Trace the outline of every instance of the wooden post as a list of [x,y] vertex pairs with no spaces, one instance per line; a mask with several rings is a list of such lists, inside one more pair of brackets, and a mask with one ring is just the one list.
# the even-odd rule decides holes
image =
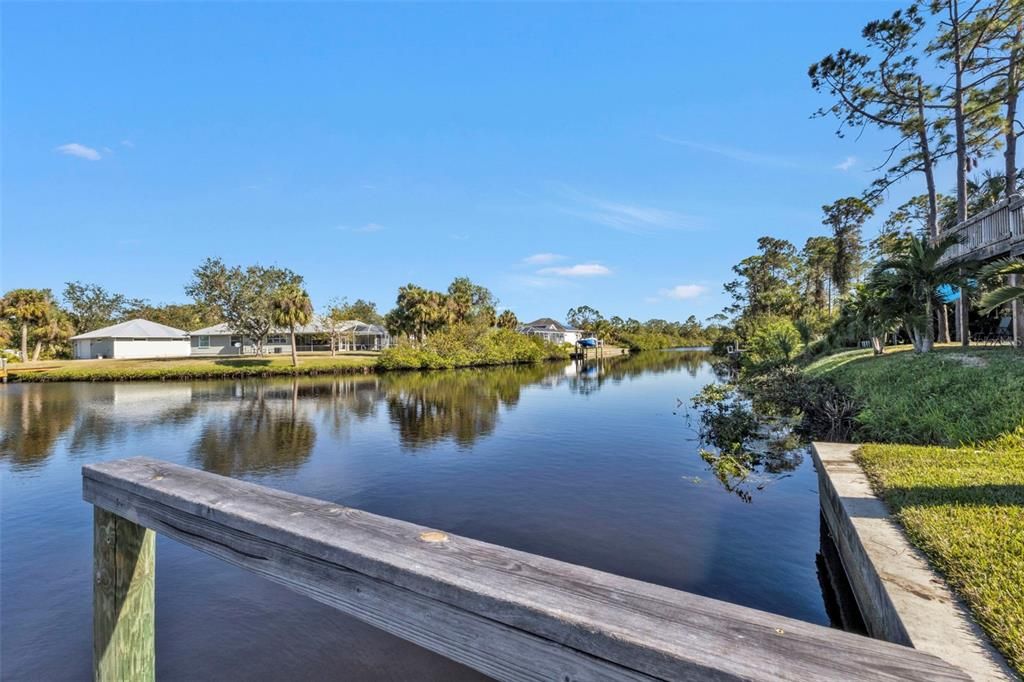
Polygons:
[[155,535],[153,531],[95,506],[94,511],[93,676],[97,682],[148,681],[155,680],[154,611]]
[[[1013,339],[1016,347],[1024,347],[1024,302],[1018,300],[1011,303],[1011,306]],[[1008,285],[1015,286],[1021,285],[1024,280],[1024,276],[1020,275],[1008,275]]]

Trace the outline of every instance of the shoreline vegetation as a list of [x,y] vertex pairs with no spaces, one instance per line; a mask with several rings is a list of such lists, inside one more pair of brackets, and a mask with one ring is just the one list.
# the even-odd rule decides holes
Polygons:
[[[534,364],[571,359],[571,349],[514,332],[497,331],[499,337],[514,335],[524,340],[504,349],[493,342],[467,348],[439,340],[426,342],[421,346],[403,343],[382,351],[340,351],[334,356],[327,352],[299,353],[299,365],[293,365],[289,354],[204,357],[84,360],[61,359],[7,364],[8,380],[12,383],[43,383],[81,381],[102,382],[127,381],[186,381],[204,379],[262,378],[335,374],[375,373],[397,371],[477,368]],[[623,355],[641,351],[609,345],[605,350],[606,356]],[[654,350],[689,347],[684,345],[648,348]],[[709,350],[708,346],[692,346],[698,350]]]
[[[927,353],[916,352],[913,345],[889,346],[882,355],[871,349],[845,350],[819,356],[811,348],[790,358],[754,353],[722,364],[729,383],[708,386],[694,403],[700,410],[705,437],[718,449],[708,455],[709,463],[750,460],[756,434],[762,423],[781,418],[791,423],[804,439],[861,443],[857,456],[873,486],[910,538],[967,604],[979,624],[1017,672],[1024,674],[1024,393],[1014,387],[1024,386],[1024,354],[1011,348],[965,348],[957,344],[937,344]],[[735,488],[737,472],[728,472]]]

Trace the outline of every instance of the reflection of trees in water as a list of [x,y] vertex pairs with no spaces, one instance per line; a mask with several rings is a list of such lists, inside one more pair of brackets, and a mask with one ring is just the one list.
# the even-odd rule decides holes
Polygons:
[[366,377],[334,377],[327,379],[316,379],[301,386],[299,392],[300,398],[313,401],[319,414],[325,417],[333,435],[340,436],[345,434],[353,423],[363,421],[376,416],[379,405],[385,397],[380,378],[376,376]]
[[205,470],[228,476],[250,473],[265,473],[294,468],[305,462],[311,453],[316,437],[315,427],[299,410],[300,382],[294,379],[288,387],[277,384],[244,384],[241,388],[241,402],[225,417],[207,422],[192,449],[192,458]]
[[581,394],[588,394],[598,391],[606,381],[619,382],[646,374],[658,374],[673,371],[684,370],[693,378],[709,362],[710,356],[707,351],[644,351],[625,356],[614,356],[606,358],[575,361],[575,375],[569,378],[570,389]]
[[460,370],[420,373],[387,374],[382,380],[391,422],[398,430],[401,443],[407,448],[417,448],[450,438],[461,447],[470,447],[479,437],[492,433],[497,424],[499,406],[511,407],[519,403],[521,387],[537,383],[550,375],[562,373],[562,367],[549,365],[528,365],[474,370]]
[[762,429],[751,442],[725,444],[712,442],[708,443],[717,446],[717,450],[699,449],[699,455],[709,466],[712,473],[724,489],[748,503],[752,502],[754,494],[787,477],[803,463],[805,450],[798,438],[784,428],[780,431]]
[[29,468],[41,464],[51,453],[56,442],[75,422],[78,411],[78,402],[70,385],[51,386],[40,384],[26,384],[6,389],[0,393],[0,424],[3,428],[0,434],[0,458],[9,461],[13,468]]
[[8,460],[15,466],[30,466],[42,462],[52,454],[58,441],[68,433],[67,451],[76,455],[90,455],[123,438],[129,429],[189,421],[195,416],[189,386],[161,387],[111,383],[90,385],[76,384],[21,384],[0,392],[0,458]]
[[321,377],[297,379],[176,383],[26,384],[9,387],[0,394],[0,458],[15,466],[29,467],[44,462],[62,438],[67,438],[69,453],[88,454],[113,447],[131,433],[175,425],[185,428],[201,418],[203,423],[191,454],[200,466],[228,475],[295,467],[309,458],[316,436],[315,415],[324,417],[323,426],[341,436],[354,422],[374,418],[382,403],[404,446],[414,448],[449,438],[464,448],[497,428],[499,408],[517,405],[524,385],[551,387],[568,382],[570,390],[581,393],[598,390],[605,380],[616,382],[641,374],[684,369],[692,375],[698,371],[708,355],[701,352],[650,352],[586,362],[583,376],[566,376],[566,366],[558,363],[442,372],[413,372],[361,377]]

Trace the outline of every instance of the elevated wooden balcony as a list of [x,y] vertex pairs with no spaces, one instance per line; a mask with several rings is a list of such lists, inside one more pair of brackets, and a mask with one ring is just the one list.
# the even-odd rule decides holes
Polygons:
[[950,234],[959,234],[962,240],[948,250],[940,262],[961,261],[983,261],[999,257],[1024,255],[1024,198],[1018,195],[1008,201],[1004,200],[995,206],[970,218],[966,221],[944,232],[943,236]]

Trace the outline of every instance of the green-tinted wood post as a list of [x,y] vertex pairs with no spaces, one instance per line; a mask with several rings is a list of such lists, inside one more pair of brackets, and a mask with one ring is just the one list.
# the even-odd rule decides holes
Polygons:
[[94,680],[102,682],[129,682],[155,680],[154,605],[155,533],[126,519],[94,506],[93,645]]

